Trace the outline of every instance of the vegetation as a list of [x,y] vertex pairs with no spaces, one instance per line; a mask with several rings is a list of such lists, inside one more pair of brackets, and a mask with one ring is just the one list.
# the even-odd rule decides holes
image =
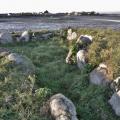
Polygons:
[[[1,19],[2,18],[11,17],[39,17],[43,16],[41,17],[45,16],[49,16],[47,17],[52,16],[64,16],[68,15],[68,13],[51,13],[47,10],[43,11],[45,12],[31,12],[33,13],[29,12],[15,13],[7,13],[9,14],[6,13],[2,14],[4,13],[0,14]],[[82,11],[84,12],[73,12],[69,13],[69,15],[74,15],[72,16],[76,15],[74,16],[78,15],[79,17],[79,15],[88,16],[97,16],[104,15],[99,13],[98,13],[94,11],[88,12]],[[105,15],[107,15],[106,13]]]
[[[120,60],[119,62],[120,54],[120,32],[112,30],[88,29],[78,29],[75,30],[79,35],[84,34],[88,34],[94,36],[93,43],[88,47],[89,54],[88,59],[89,57],[89,64],[85,68],[85,69],[81,71],[77,68],[76,64],[71,65],[65,64],[65,59],[68,52],[69,48],[68,44],[66,40],[66,30],[55,31],[54,36],[49,39],[49,40],[29,42],[30,43],[23,43],[4,45],[0,45],[0,47],[4,47],[9,49],[14,52],[27,56],[32,62],[35,68],[35,72],[26,75],[19,67],[8,61],[4,58],[0,58],[0,120],[52,120],[49,114],[45,114],[41,112],[41,109],[45,103],[49,98],[51,96],[57,93],[62,93],[70,99],[72,100],[76,107],[79,120],[119,120],[120,118],[115,115],[108,103],[108,100],[111,96],[113,92],[108,88],[104,87],[100,87],[93,85],[89,84],[89,74],[92,69],[102,62],[106,62],[110,67],[112,75],[111,79],[116,77],[120,75]],[[73,42],[71,46],[75,45]],[[75,49],[74,53],[78,51]],[[23,82],[25,86],[23,88]]]

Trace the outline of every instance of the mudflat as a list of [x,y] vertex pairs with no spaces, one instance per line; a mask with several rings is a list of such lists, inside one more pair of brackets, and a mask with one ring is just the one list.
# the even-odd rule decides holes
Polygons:
[[84,27],[91,28],[105,28],[120,29],[120,16],[88,16],[66,16],[56,17],[53,16],[49,17],[33,17],[19,18],[0,18],[0,31],[7,31],[11,32],[16,31],[23,31],[27,29],[36,30],[57,30],[62,28],[66,28],[70,26],[77,28],[75,27],[84,28]]

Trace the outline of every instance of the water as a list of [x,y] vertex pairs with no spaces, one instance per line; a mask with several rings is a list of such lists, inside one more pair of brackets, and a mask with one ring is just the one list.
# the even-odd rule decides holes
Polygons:
[[13,32],[14,31],[22,31],[30,29],[33,30],[57,30],[62,28],[66,28],[70,26],[73,27],[78,27],[82,28],[86,27],[93,28],[106,28],[119,29],[120,31],[120,16],[113,17],[93,16],[79,16],[73,17],[66,16],[62,17],[38,17],[20,18],[0,18],[0,32],[5,31]]
[[92,19],[94,20],[103,21],[116,22],[120,23],[120,20],[115,20],[103,19]]

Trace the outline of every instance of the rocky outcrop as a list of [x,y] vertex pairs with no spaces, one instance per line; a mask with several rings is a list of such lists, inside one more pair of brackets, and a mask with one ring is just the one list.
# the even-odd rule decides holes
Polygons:
[[57,94],[53,96],[50,98],[50,108],[51,114],[54,118],[56,120],[78,120],[76,114],[76,110],[74,105],[71,100],[68,99],[68,98],[61,94]]
[[77,65],[80,70],[83,69],[86,64],[87,60],[87,52],[84,50],[79,50],[77,53]]
[[91,72],[90,75],[90,83],[92,84],[105,86],[109,84],[110,81],[107,76],[108,76],[108,67],[104,64],[102,63],[98,66],[100,67],[98,67]]
[[27,42],[31,39],[30,38],[29,31],[24,31],[20,37],[20,40],[18,41]]
[[67,40],[69,40],[69,41],[73,40],[77,38],[77,33],[76,32],[72,32],[72,29],[68,29],[67,34]]
[[120,116],[120,91],[116,92],[112,95],[112,96],[108,102],[112,107],[112,109],[116,112],[114,113],[118,116]]
[[6,32],[7,33],[1,33],[0,36],[0,43],[2,44],[6,44],[14,42],[13,41],[12,35],[11,34]]

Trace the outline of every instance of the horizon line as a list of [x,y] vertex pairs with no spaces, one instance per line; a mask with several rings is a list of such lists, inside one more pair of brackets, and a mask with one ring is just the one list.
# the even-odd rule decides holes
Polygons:
[[[89,11],[83,11],[85,10],[81,11],[73,11],[69,12],[67,11],[61,12],[63,11],[59,12],[51,12],[48,10],[47,9],[48,12],[53,14],[60,13],[66,13],[79,12],[93,12],[94,11],[94,12],[99,13],[109,13],[116,14],[114,13],[120,14],[120,11],[96,11],[93,10]],[[38,11],[40,12],[36,11],[27,11],[13,12],[0,12],[0,14],[4,14],[15,13],[44,13],[46,10],[42,11]]]

